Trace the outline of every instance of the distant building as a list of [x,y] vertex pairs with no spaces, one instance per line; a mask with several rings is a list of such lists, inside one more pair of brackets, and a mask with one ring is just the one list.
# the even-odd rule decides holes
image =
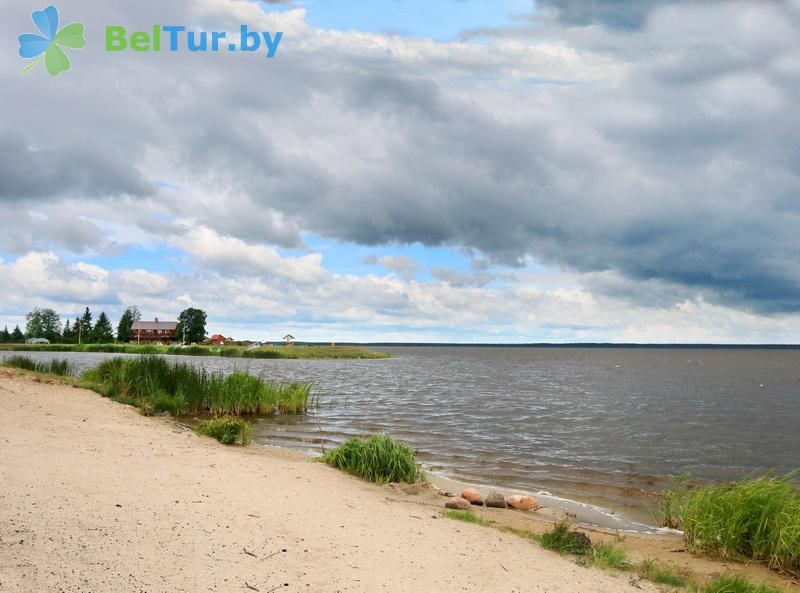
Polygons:
[[288,334],[283,338],[285,345],[290,346],[294,344],[295,340],[294,336],[290,335],[292,334]]
[[215,345],[223,345],[233,343],[235,340],[231,337],[227,337],[217,334],[210,337],[210,342]]
[[43,338],[28,338],[25,343],[28,344],[47,344],[51,343],[47,339]]
[[138,343],[173,343],[179,341],[177,334],[178,321],[160,321],[157,317],[152,321],[135,321],[132,326],[132,340]]

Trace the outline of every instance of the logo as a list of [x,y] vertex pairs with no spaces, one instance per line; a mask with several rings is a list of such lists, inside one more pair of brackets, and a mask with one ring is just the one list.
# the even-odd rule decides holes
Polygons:
[[70,60],[62,48],[81,49],[85,47],[84,24],[75,22],[68,24],[59,31],[59,16],[56,7],[52,5],[40,11],[33,11],[32,20],[43,35],[25,34],[19,36],[19,55],[25,59],[36,59],[20,71],[25,75],[30,71],[44,58],[45,68],[52,77],[71,69]]

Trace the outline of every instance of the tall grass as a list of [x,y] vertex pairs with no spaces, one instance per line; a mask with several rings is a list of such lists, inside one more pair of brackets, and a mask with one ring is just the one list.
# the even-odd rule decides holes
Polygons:
[[383,434],[377,434],[367,439],[353,438],[322,456],[321,460],[338,469],[376,483],[401,482],[413,483],[422,480],[424,475],[416,460],[414,452],[407,446],[394,440],[390,436]]
[[195,430],[200,434],[212,437],[224,444],[229,445],[239,443],[245,445],[249,444],[251,436],[251,426],[245,421],[237,418],[227,417],[218,417],[202,422]]
[[84,372],[83,378],[96,386],[101,393],[114,398],[139,401],[142,408],[149,412],[168,411],[174,415],[195,414],[206,412],[216,415],[293,414],[303,413],[316,404],[311,383],[272,384],[245,372],[239,371],[226,376],[221,373],[210,373],[186,363],[172,362],[161,356],[144,356],[130,359],[115,358],[104,361],[94,368]]
[[65,359],[60,360],[56,359],[48,361],[37,361],[25,356],[13,356],[3,361],[1,365],[36,372],[53,374],[63,376],[71,376],[75,374],[75,370],[69,362]]
[[726,559],[755,560],[765,563],[770,567],[796,574],[800,573],[800,487],[796,480],[797,474],[793,472],[784,476],[767,475],[758,477],[749,476],[733,483],[713,484],[691,489],[687,487],[669,492],[669,504],[675,510],[690,549],[714,554]]

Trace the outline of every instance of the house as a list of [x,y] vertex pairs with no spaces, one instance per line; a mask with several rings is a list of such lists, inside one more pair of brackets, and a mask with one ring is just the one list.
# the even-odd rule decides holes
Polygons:
[[210,342],[215,345],[224,345],[227,343],[231,343],[235,341],[232,337],[227,337],[227,339],[224,335],[216,334],[210,337]]
[[135,321],[132,326],[132,339],[137,343],[171,343],[178,342],[177,329],[178,321],[160,321],[157,317],[152,321]]
[[295,340],[294,336],[290,335],[292,334],[287,334],[283,339],[285,343],[285,345],[290,346],[294,344]]
[[48,344],[50,343],[48,339],[42,338],[28,338],[25,343],[28,344]]

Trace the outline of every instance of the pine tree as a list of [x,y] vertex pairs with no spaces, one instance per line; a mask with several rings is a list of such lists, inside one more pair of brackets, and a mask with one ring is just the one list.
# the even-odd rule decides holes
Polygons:
[[72,343],[81,343],[85,342],[85,336],[82,331],[81,319],[78,317],[76,317],[73,323],[72,328]]
[[11,338],[11,334],[8,330],[7,324],[3,330],[0,334],[0,342],[5,343],[9,342]]
[[89,308],[86,307],[84,314],[80,320],[80,334],[83,343],[92,343],[92,332],[93,328],[92,321],[92,315]]
[[25,338],[24,334],[23,334],[18,325],[16,325],[11,335],[11,342],[16,343],[20,343],[24,342]]
[[133,336],[132,331],[132,326],[135,321],[139,321],[141,318],[141,314],[137,306],[129,306],[122,315],[118,324],[117,333],[117,339],[121,342],[126,343],[131,341]]
[[73,331],[68,318],[65,322],[63,327],[62,338],[63,343],[68,344],[73,342]]
[[114,341],[113,333],[113,328],[109,320],[104,311],[100,313],[100,314],[92,331],[92,341],[95,343],[109,343]]

